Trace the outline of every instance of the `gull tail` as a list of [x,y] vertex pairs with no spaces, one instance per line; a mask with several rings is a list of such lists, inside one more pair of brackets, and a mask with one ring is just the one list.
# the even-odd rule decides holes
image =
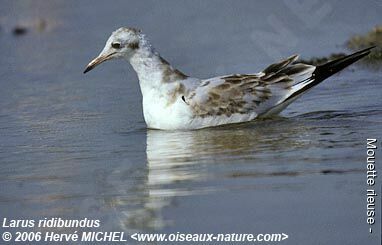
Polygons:
[[[296,79],[294,79],[295,83],[292,87],[292,91],[283,101],[273,108],[265,112],[262,116],[269,116],[277,114],[287,107],[289,104],[298,98],[303,94],[326,79],[331,76],[364,57],[368,55],[375,46],[373,46],[343,57],[315,67],[313,66],[302,64],[296,64],[283,68],[285,73],[291,77],[295,76]],[[301,73],[304,76],[296,76]]]

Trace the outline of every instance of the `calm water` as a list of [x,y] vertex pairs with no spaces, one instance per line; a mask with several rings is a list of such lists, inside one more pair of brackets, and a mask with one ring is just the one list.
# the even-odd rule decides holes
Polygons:
[[[303,58],[345,51],[344,40],[356,33],[365,33],[381,21],[382,2],[377,0],[359,1],[319,1],[314,9],[303,7],[296,12],[294,5],[281,1],[157,1],[1,1],[0,16],[0,217],[38,219],[43,217],[86,218],[101,219],[101,231],[149,232],[220,233],[287,233],[290,237],[281,244],[380,244],[380,215],[371,236],[366,221],[365,142],[367,137],[381,137],[382,123],[382,75],[380,71],[354,66],[326,81],[294,103],[278,118],[239,125],[186,132],[166,132],[146,129],[142,114],[141,99],[136,75],[125,62],[108,62],[86,75],[82,74],[84,67],[103,47],[105,40],[114,29],[124,25],[141,27],[163,56],[185,73],[200,77],[209,77],[226,73],[256,72],[278,58],[299,52]],[[14,36],[11,28],[20,23],[31,26],[30,31],[21,36]],[[313,11],[308,22],[303,15],[307,10]],[[269,37],[274,32],[285,33],[277,38]]]

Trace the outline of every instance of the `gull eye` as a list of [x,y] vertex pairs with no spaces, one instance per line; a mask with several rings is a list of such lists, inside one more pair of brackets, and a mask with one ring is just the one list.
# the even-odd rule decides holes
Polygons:
[[116,42],[112,43],[111,46],[115,49],[120,49],[121,48],[121,44]]

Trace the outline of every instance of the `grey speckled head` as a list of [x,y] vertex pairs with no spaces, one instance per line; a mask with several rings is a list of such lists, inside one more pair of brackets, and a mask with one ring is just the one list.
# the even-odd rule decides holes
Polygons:
[[127,27],[121,27],[112,33],[108,39],[106,43],[104,48],[99,55],[88,64],[84,72],[85,73],[91,70],[97,66],[105,61],[115,58],[128,58],[132,56],[140,46],[141,36],[142,35],[140,30],[135,28]]

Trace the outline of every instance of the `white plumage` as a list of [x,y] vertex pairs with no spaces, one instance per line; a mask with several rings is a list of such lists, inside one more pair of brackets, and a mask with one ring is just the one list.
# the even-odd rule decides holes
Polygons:
[[146,38],[140,31],[134,28],[120,28],[111,34],[99,56],[90,62],[86,68],[85,73],[104,61],[115,58],[122,58],[128,60],[137,73],[143,98],[143,110],[146,123],[149,128],[169,130],[186,129],[196,129],[234,123],[238,123],[250,121],[260,116],[268,116],[277,114],[298,97],[315,85],[369,53],[370,48],[328,63],[319,67],[303,64],[296,64],[297,55],[291,57],[269,66],[261,72],[253,74],[235,74],[205,79],[193,78],[185,75],[178,70],[174,68],[155,51]]

